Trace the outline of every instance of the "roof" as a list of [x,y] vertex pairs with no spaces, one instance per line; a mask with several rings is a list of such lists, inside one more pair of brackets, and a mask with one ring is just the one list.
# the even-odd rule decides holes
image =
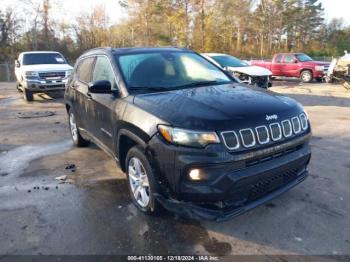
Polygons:
[[84,56],[96,54],[106,53],[117,54],[126,54],[139,53],[157,51],[170,51],[174,52],[179,51],[191,51],[190,49],[173,47],[129,47],[119,48],[105,47],[101,47],[99,48],[95,48],[87,51],[82,55]]
[[55,53],[56,54],[61,52],[55,51],[27,51],[25,52],[21,52],[21,54],[29,54],[44,53]]
[[202,53],[202,55],[213,56],[230,56],[228,54],[220,53]]

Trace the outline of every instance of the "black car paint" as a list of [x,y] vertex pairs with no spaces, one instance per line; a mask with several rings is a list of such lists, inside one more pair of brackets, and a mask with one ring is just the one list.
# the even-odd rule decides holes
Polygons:
[[[232,84],[206,86],[202,87],[150,93],[129,94],[114,58],[120,54],[162,51],[192,52],[186,49],[170,48],[123,48],[119,49],[103,48],[89,51],[79,58],[72,75],[67,84],[65,93],[66,107],[77,113],[77,122],[83,136],[93,141],[118,161],[122,169],[125,170],[126,140],[141,146],[154,167],[161,191],[156,197],[167,209],[191,218],[203,218],[215,220],[225,220],[272,198],[301,182],[308,175],[306,168],[311,156],[309,145],[310,129],[304,134],[286,141],[238,152],[230,152],[222,143],[209,145],[204,148],[191,148],[169,144],[158,134],[157,125],[162,124],[194,130],[219,132],[267,124],[266,115],[277,114],[281,119],[294,116],[303,112],[302,107],[292,99],[262,89],[249,87],[235,82],[232,77]],[[292,162],[299,167],[296,179],[250,203],[234,208],[237,203],[229,207],[224,203],[230,191],[238,189],[234,186],[240,181],[249,178],[259,181],[259,177],[271,175],[276,170],[288,169]],[[114,70],[118,89],[110,94],[93,94],[88,92],[88,83],[77,80],[75,72],[80,61],[88,57],[107,56]],[[208,177],[206,181],[194,182],[187,179],[188,170],[194,167],[206,168]],[[265,155],[276,155],[289,151],[293,152],[250,167],[247,163],[260,159]]]

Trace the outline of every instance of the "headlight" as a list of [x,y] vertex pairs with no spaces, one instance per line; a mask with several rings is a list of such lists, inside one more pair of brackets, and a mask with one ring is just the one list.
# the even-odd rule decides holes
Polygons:
[[319,71],[323,72],[324,70],[324,66],[315,66],[315,70],[318,71]]
[[71,75],[73,71],[73,69],[70,69],[66,71],[66,75],[67,77]]
[[38,72],[34,71],[26,71],[25,74],[26,78],[39,78],[39,76]]
[[215,132],[209,132],[195,131],[177,128],[172,127],[163,125],[158,125],[158,129],[163,138],[168,142],[174,144],[195,147],[204,147],[209,144],[220,143],[220,140]]

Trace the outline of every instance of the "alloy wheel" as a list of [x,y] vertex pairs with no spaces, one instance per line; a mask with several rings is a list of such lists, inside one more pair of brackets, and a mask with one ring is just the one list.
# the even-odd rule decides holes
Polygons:
[[136,201],[140,206],[144,208],[145,206],[146,208],[149,203],[150,199],[150,187],[148,177],[144,167],[142,163],[138,158],[134,157],[130,159],[128,166],[128,171],[129,181],[133,196]]

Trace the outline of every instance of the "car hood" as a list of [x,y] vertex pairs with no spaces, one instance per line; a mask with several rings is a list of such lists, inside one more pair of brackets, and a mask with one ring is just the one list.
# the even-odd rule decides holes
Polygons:
[[228,67],[229,70],[235,72],[243,73],[252,76],[268,76],[272,75],[272,72],[269,70],[262,67],[256,66],[248,66],[244,67]]
[[271,122],[267,120],[267,116],[276,114],[279,121],[299,114],[303,111],[302,107],[292,99],[277,94],[272,92],[254,88],[250,88],[241,84],[227,84],[223,85],[210,86],[172,91],[135,95],[133,100],[135,105],[148,112],[156,116],[160,119],[174,126],[179,127],[197,130],[209,130],[222,131],[261,125]]
[[330,63],[326,62],[318,61],[309,61],[307,62],[303,62],[303,64],[313,66],[326,66],[328,65],[329,67]]
[[42,72],[53,71],[63,71],[73,69],[73,67],[67,64],[40,64],[38,65],[25,65],[21,66],[24,71],[38,71]]

